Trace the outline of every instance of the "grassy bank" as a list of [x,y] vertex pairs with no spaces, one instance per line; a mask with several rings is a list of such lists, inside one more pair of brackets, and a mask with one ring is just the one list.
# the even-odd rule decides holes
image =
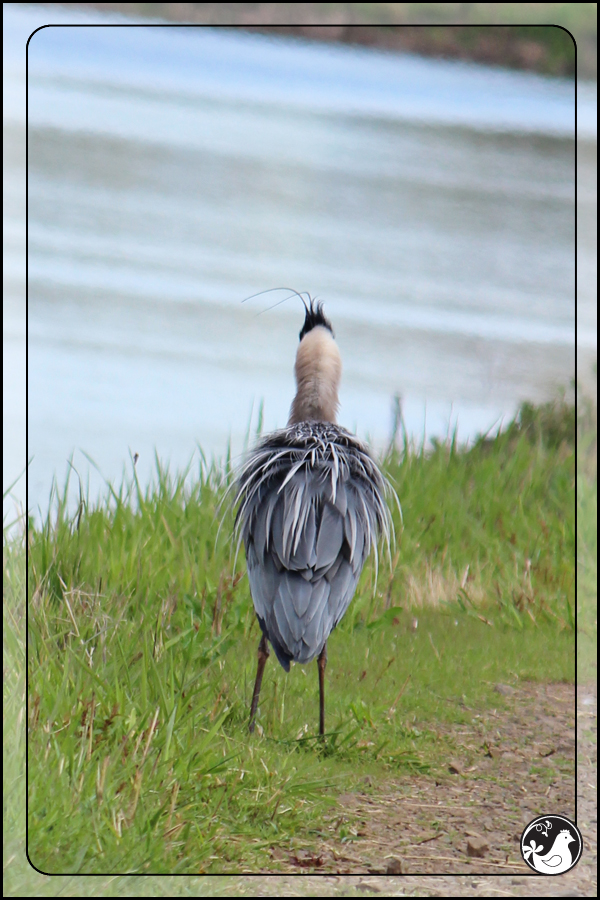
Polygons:
[[576,39],[578,50],[578,75],[584,78],[596,78],[597,24],[596,3],[468,3],[355,3],[337,4],[243,3],[231,4],[213,3],[193,4],[85,3],[68,6],[96,7],[106,13],[156,17],[178,22],[218,25],[233,25],[254,30],[294,35],[305,39],[373,46],[392,51],[413,52],[428,56],[463,59],[556,75],[572,75],[576,69],[573,41],[561,28],[567,29]]
[[[189,873],[238,872],[272,864],[270,848],[300,846],[327,825],[336,796],[371,777],[375,781],[445,771],[455,749],[444,724],[470,721],[477,708],[504,703],[495,682],[574,679],[574,411],[563,403],[538,408],[524,408],[521,419],[496,439],[482,440],[466,452],[446,443],[429,452],[393,453],[385,463],[403,504],[404,524],[392,561],[382,561],[375,591],[373,564],[368,564],[350,610],[330,640],[327,676],[327,740],[322,748],[317,741],[317,666],[294,666],[288,676],[271,658],[267,667],[259,712],[260,733],[248,739],[247,717],[259,635],[241,558],[234,569],[229,539],[231,520],[226,517],[218,540],[218,506],[227,476],[205,466],[186,479],[160,470],[154,486],[142,492],[134,477],[95,506],[84,504],[73,518],[61,499],[43,528],[29,527],[29,855],[36,866],[46,873]],[[5,584],[16,582],[19,552],[5,550]],[[12,693],[16,710],[23,690],[21,674]],[[22,660],[22,642],[9,651]]]

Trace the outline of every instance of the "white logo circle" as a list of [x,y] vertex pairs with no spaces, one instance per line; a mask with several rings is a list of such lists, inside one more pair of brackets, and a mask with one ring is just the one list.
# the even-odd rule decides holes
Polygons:
[[529,867],[540,874],[549,875],[557,875],[568,871],[576,865],[580,858],[583,847],[581,832],[571,820],[563,816],[555,815],[539,816],[528,824],[522,834],[520,845],[522,857]]

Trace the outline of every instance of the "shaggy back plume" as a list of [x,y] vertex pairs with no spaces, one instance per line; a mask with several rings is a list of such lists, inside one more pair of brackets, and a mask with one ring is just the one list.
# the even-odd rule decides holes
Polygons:
[[377,554],[377,540],[382,536],[388,548],[393,537],[393,525],[385,495],[395,493],[362,443],[346,430],[329,422],[301,421],[268,436],[249,454],[240,472],[235,503],[239,505],[236,518],[237,543],[244,542],[251,592],[261,629],[270,641],[283,667],[288,670],[291,659],[305,664],[318,655],[331,632],[343,616],[354,594],[363,565],[371,549]]

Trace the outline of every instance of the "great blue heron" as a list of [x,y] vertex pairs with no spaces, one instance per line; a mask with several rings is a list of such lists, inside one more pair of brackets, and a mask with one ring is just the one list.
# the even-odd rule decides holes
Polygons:
[[320,694],[320,735],[324,735],[324,676],[327,657],[327,639],[350,605],[362,568],[372,547],[376,551],[380,535],[389,543],[393,528],[386,498],[390,486],[362,442],[336,423],[341,366],[341,359],[330,322],[324,314],[322,304],[313,301],[309,294],[306,312],[295,363],[296,390],[287,427],[266,436],[247,457],[239,474],[235,504],[240,503],[235,521],[239,541],[244,541],[251,594],[262,635],[258,650],[258,665],[248,728],[253,732],[263,673],[271,644],[282,667],[288,672],[292,661],[305,664],[317,657]]

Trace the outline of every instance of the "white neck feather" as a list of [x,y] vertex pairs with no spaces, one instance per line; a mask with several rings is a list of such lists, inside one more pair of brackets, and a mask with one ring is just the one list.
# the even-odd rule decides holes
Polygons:
[[338,393],[342,369],[340,353],[330,331],[323,326],[317,326],[305,335],[298,348],[295,365],[295,373],[297,390],[290,412],[289,425],[304,421],[326,421],[335,423],[339,404]]

